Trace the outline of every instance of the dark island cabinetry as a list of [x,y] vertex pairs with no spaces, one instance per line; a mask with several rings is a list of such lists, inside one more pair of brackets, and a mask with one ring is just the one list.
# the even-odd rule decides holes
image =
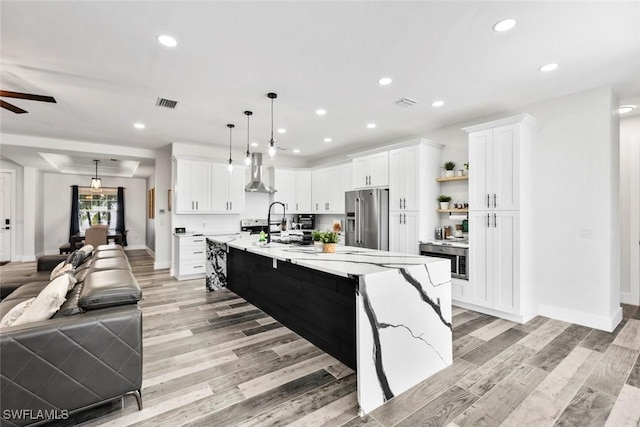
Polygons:
[[264,311],[287,327],[300,335],[351,368],[356,370],[356,295],[357,279],[342,277],[303,267],[287,262],[279,262],[274,259],[230,247],[228,255],[227,288]]

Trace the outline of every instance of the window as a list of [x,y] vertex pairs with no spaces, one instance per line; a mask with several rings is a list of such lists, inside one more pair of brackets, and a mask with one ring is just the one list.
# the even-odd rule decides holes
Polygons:
[[117,188],[103,188],[101,192],[93,192],[88,188],[81,188],[79,190],[79,217],[80,231],[83,232],[92,225],[107,225],[110,230],[115,230],[117,219]]

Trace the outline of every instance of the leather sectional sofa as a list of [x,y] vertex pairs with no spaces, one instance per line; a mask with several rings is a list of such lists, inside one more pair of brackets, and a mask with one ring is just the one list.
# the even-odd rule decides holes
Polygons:
[[[74,412],[131,394],[135,396],[139,409],[143,408],[140,393],[142,378],[142,314],[137,302],[141,299],[141,290],[133,275],[127,258],[120,246],[105,245],[97,248],[75,270],[76,286],[66,294],[66,300],[55,315],[47,320],[7,327],[0,329],[0,426],[26,425],[58,419],[64,419]],[[1,288],[7,295],[0,303],[0,318],[19,303],[37,295],[49,282],[49,271],[67,256],[45,256],[38,264],[38,272],[20,275],[3,275]]]

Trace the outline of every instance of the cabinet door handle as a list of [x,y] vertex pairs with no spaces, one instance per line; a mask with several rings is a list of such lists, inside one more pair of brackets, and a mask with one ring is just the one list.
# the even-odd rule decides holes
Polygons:
[[232,210],[232,202],[229,202],[229,210]]
[[196,210],[199,210],[199,201],[196,201]]
[[298,211],[299,210],[298,205],[298,203],[296,203],[296,211]]
[[496,193],[493,194],[494,208],[498,207],[497,206],[497,197]]
[[490,215],[491,214],[487,213],[487,226],[489,229],[490,225]]
[[402,209],[402,198],[399,198],[399,209]]
[[204,266],[200,265],[198,266],[193,266],[192,268],[196,269],[197,268],[201,268]]
[[497,228],[497,215],[498,214],[494,213],[494,227]]
[[402,214],[399,214],[399,224],[402,224]]
[[316,212],[318,209],[318,203],[316,203]]
[[193,211],[194,209],[194,201],[191,202],[192,208]]
[[487,192],[487,208],[491,207],[490,206],[490,196]]
[[405,210],[406,208],[406,198],[403,198],[403,206]]
[[197,251],[193,252],[193,254],[201,254],[205,252],[202,251]]
[[226,210],[230,209],[229,208],[229,204],[230,203],[226,202]]

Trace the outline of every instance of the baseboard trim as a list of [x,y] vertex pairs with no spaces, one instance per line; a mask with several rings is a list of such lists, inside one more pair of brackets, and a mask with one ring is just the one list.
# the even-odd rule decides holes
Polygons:
[[452,305],[462,308],[478,312],[500,318],[523,324],[531,319],[525,319],[523,315],[517,315],[496,310],[489,308],[483,307],[468,303],[459,301],[453,300]]
[[573,310],[562,307],[542,304],[538,306],[538,311],[539,315],[588,327],[601,330],[608,332],[612,332],[622,319],[622,308],[618,308],[618,310],[609,317],[607,316],[601,316],[590,313]]

